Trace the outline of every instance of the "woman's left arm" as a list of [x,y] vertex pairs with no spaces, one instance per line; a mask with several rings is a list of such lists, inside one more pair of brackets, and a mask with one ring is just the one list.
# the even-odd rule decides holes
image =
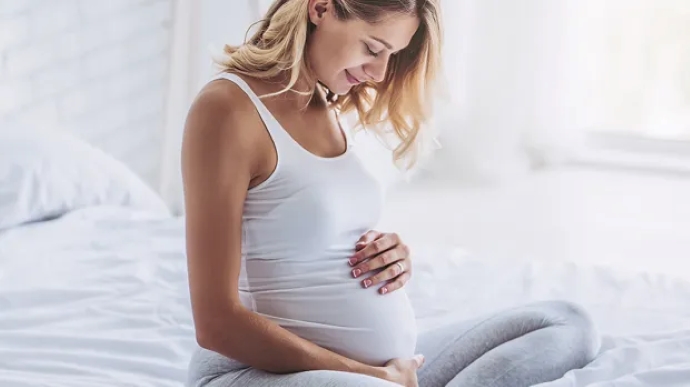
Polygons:
[[[403,287],[410,278],[412,269],[409,247],[402,242],[398,234],[394,233],[384,233],[372,230],[364,234],[355,245],[356,253],[349,259],[349,263],[352,268],[351,273],[354,278],[362,278],[361,285],[366,288],[382,283],[386,285],[379,288],[378,293],[383,294],[390,293]],[[366,276],[366,274],[381,269],[381,271],[372,276]]]

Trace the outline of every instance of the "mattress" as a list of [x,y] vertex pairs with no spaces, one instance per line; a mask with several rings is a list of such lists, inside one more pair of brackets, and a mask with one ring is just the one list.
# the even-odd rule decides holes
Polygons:
[[[194,338],[187,284],[183,220],[118,207],[93,207],[69,213],[58,219],[30,224],[0,233],[0,386],[7,387],[182,386]],[[415,308],[420,329],[430,329],[451,319],[463,319],[532,301],[547,299],[564,299],[580,303],[591,312],[604,337],[602,351],[595,361],[583,369],[570,372],[561,379],[539,387],[584,386],[690,386],[690,282],[687,278],[565,263],[511,262],[489,262],[478,259],[454,246],[419,245],[412,246],[415,256],[414,276],[407,288]]]

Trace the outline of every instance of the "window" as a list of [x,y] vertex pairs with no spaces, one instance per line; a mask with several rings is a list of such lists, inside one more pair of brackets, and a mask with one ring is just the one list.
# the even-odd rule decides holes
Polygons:
[[590,0],[582,3],[578,35],[578,42],[585,74],[582,78],[586,83],[579,87],[585,88],[586,104],[595,117],[586,128],[588,141],[595,148],[608,150],[610,159],[631,161],[666,169],[677,169],[681,164],[684,171],[690,171],[690,1],[684,0]]

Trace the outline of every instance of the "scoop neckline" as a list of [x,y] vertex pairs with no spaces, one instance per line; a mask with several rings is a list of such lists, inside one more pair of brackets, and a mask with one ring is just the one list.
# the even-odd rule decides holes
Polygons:
[[285,128],[264,103],[248,82],[246,81],[238,75],[231,73],[227,74],[233,75],[244,82],[249,91],[253,94],[257,101],[269,116],[285,134],[293,144],[303,152],[315,159],[328,162],[335,161],[348,157],[352,153],[351,148],[352,148],[351,139],[345,131],[340,120],[340,116],[337,110],[333,110],[336,116],[336,121],[339,130],[345,141],[346,146],[343,152],[335,156],[330,157],[320,156],[308,150],[295,139]]

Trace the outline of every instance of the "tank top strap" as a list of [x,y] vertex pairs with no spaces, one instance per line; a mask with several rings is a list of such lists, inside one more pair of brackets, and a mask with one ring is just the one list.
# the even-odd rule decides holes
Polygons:
[[244,91],[253,103],[272,139],[276,146],[277,147],[289,146],[292,141],[287,132],[283,130],[281,125],[258,96],[251,88],[248,83],[236,74],[226,72],[222,72],[211,79],[211,80],[224,79],[234,83]]

